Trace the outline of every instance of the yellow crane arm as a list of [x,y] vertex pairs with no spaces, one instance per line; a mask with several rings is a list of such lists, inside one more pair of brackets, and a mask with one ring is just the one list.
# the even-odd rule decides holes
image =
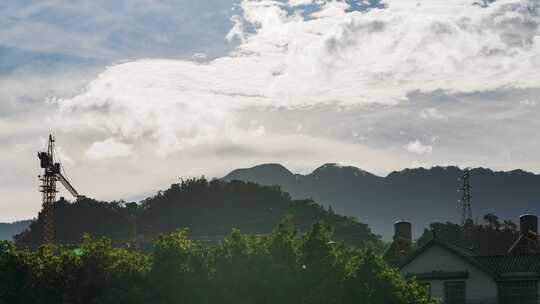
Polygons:
[[79,198],[80,196],[73,186],[70,183],[61,173],[57,172],[55,175],[56,177],[63,185],[75,198]]

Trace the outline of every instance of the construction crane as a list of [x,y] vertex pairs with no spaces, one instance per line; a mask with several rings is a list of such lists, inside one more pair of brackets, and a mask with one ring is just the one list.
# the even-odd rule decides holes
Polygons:
[[73,186],[62,172],[61,162],[55,162],[55,139],[50,133],[48,140],[47,149],[46,151],[38,152],[38,157],[40,161],[40,167],[44,170],[44,174],[39,176],[39,180],[41,181],[40,191],[42,194],[42,203],[43,229],[42,236],[44,244],[50,244],[54,243],[55,232],[54,221],[54,214],[53,205],[56,200],[57,186],[57,182],[60,181],[65,188],[77,199],[81,197]]

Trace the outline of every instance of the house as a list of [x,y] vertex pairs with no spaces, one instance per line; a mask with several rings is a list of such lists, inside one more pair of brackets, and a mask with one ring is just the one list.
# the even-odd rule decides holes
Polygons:
[[386,260],[398,268],[401,275],[405,278],[414,278],[428,289],[432,296],[442,299],[447,304],[539,304],[540,258],[537,235],[537,217],[533,215],[525,215],[520,218],[520,237],[510,249],[506,255],[497,255],[487,256],[475,254],[472,250],[435,237],[421,248],[412,251],[411,224],[407,222],[399,222],[395,224],[395,232],[394,241],[384,254]]

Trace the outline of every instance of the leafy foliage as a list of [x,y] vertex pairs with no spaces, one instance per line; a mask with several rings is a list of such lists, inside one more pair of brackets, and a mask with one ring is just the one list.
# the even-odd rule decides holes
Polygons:
[[178,230],[170,234],[162,235],[155,241],[153,251],[145,254],[113,247],[109,240],[86,237],[81,248],[73,250],[57,247],[43,248],[39,251],[18,250],[12,242],[0,242],[0,304],[89,303],[107,304],[112,303],[246,303],[306,303],[427,304],[434,303],[425,290],[412,281],[403,281],[396,270],[390,268],[370,249],[363,250],[334,241],[332,229],[321,221],[301,237],[282,221],[269,236],[246,236],[235,230],[215,246],[204,246],[200,243],[189,239],[186,230]]
[[511,221],[505,220],[501,222],[497,216],[490,213],[483,216],[483,223],[469,223],[464,226],[449,222],[445,223],[434,223],[430,224],[430,229],[426,229],[423,234],[418,240],[418,246],[424,246],[433,236],[433,232],[437,237],[468,248],[473,248],[477,253],[485,255],[505,254],[515,241],[518,239],[519,233],[517,225]]

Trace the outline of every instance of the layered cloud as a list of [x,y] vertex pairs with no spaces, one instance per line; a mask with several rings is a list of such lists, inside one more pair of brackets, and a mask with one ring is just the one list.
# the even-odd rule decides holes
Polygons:
[[[340,1],[317,1],[315,10],[305,11],[309,1],[245,1],[241,3],[242,14],[234,18],[236,23],[228,37],[240,38],[243,42],[233,53],[206,63],[178,60],[139,60],[109,67],[78,96],[59,101],[62,124],[68,122],[76,128],[91,128],[129,140],[136,140],[148,134],[160,144],[159,152],[165,155],[183,148],[218,140],[247,141],[249,137],[265,135],[260,126],[241,127],[239,123],[241,112],[254,107],[273,109],[297,109],[327,105],[346,107],[370,104],[396,105],[408,99],[411,93],[443,92],[450,95],[501,90],[534,88],[540,86],[540,9],[536,1],[516,0],[498,1],[487,7],[472,4],[464,0],[442,1],[387,1],[384,8],[374,7],[366,11],[350,11],[351,4]],[[442,118],[436,110],[426,109],[422,115],[427,118]]]
[[430,145],[426,145],[422,144],[419,140],[414,140],[416,141],[409,142],[405,147],[407,151],[418,154],[422,155],[425,154],[432,154],[434,148]]
[[[469,0],[390,0],[382,1],[338,0],[150,1],[102,1],[65,3],[61,1],[19,2],[0,5],[5,26],[0,29],[0,45],[9,43],[10,60],[0,61],[0,68],[6,76],[0,79],[0,135],[4,174],[0,173],[0,188],[16,201],[20,196],[34,212],[39,209],[39,194],[35,191],[38,166],[30,161],[43,144],[39,138],[54,130],[65,156],[73,161],[66,166],[81,193],[104,199],[136,199],[176,181],[178,177],[225,175],[227,171],[264,162],[281,162],[291,169],[305,173],[325,162],[347,163],[383,175],[400,167],[440,165],[484,166],[499,169],[522,168],[538,172],[540,113],[540,7],[536,0],[504,0],[475,4]],[[29,67],[18,61],[20,50],[39,61],[28,60]],[[32,191],[34,201],[19,194]],[[58,61],[51,70],[51,61],[38,58],[52,58]],[[13,180],[26,181],[15,188]],[[82,27],[76,20],[90,20]]]
[[116,158],[127,157],[132,155],[132,147],[124,143],[116,141],[114,138],[109,138],[105,140],[100,142],[95,142],[86,150],[85,155],[90,158],[95,159],[103,159]]

